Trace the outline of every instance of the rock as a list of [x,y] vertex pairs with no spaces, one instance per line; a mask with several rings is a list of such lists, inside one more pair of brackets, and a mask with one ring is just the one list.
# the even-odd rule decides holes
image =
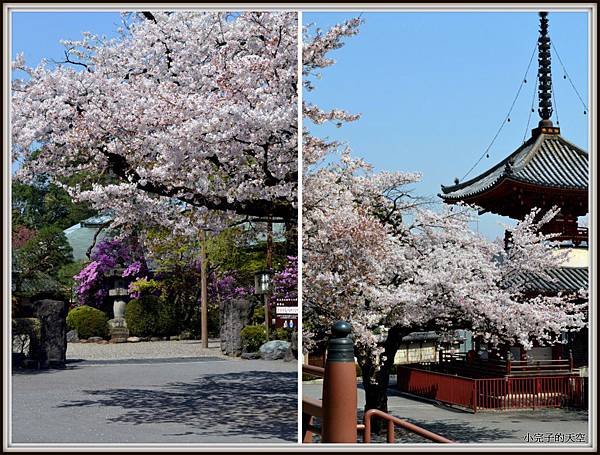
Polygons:
[[162,339],[161,337],[152,337],[151,336],[150,341],[154,342],[159,341],[163,340]]
[[124,319],[112,319],[108,321],[110,338],[125,338],[125,339],[129,337],[129,331],[127,327]]
[[190,332],[189,331],[185,331],[180,333],[179,338],[181,340],[187,340],[191,339],[192,336]]
[[98,342],[103,340],[103,338],[102,337],[94,336],[88,338],[88,342]]
[[168,341],[169,339],[169,337],[162,337],[162,341]]
[[250,301],[243,299],[222,300],[220,308],[220,322],[221,320],[220,333],[221,350],[225,355],[234,356],[240,356],[242,352],[241,340],[240,333],[243,328],[250,323],[253,309]]
[[66,362],[67,339],[66,335],[67,333],[66,318],[68,310],[68,306],[66,302],[48,299],[45,299],[34,302],[36,317],[40,320],[41,326],[41,356],[39,364],[41,368],[56,367],[64,367]]
[[86,343],[89,341],[86,339],[80,339],[79,342],[82,343]]
[[281,340],[273,340],[265,343],[260,347],[259,351],[262,359],[268,360],[272,360],[283,359],[286,353],[290,347],[291,343]]
[[127,338],[127,342],[136,343],[136,342],[140,342],[140,338],[138,337],[132,336]]
[[288,362],[299,359],[298,358],[298,352],[297,345],[298,335],[296,330],[294,330],[291,337],[291,341],[290,346],[286,352],[284,356],[284,361]]
[[150,338],[148,337],[139,337],[140,341],[142,342],[146,342],[150,341]]
[[246,360],[259,359],[261,358],[261,353],[259,352],[245,352],[241,354],[241,358]]
[[179,341],[180,337],[178,336],[171,336],[170,339],[172,341]]
[[103,340],[98,341],[97,344],[107,344],[110,342],[107,340],[101,339]]
[[117,337],[115,338],[111,338],[110,343],[123,343],[127,342],[127,338],[121,337]]
[[72,330],[68,332],[67,333],[67,342],[78,342],[79,340],[78,334],[77,330]]

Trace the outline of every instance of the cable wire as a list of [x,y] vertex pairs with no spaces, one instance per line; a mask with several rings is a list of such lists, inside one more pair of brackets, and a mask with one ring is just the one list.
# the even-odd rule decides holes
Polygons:
[[533,91],[531,104],[528,117],[527,123],[524,134],[522,143],[523,142],[524,144],[528,135],[529,127],[532,115],[532,114],[535,110],[534,109],[535,100],[537,92],[537,87],[538,77],[536,74],[536,79],[535,83],[533,87]]
[[534,47],[526,70],[516,94],[515,98],[514,98],[507,114],[504,118],[499,128],[494,136],[492,140],[478,160],[475,163],[467,172],[462,178],[461,181],[465,179],[481,161],[488,153],[507,121],[510,122],[510,115],[518,98],[523,86],[527,80],[527,75],[529,72],[537,46],[537,41]]
[[552,81],[551,82],[551,90],[554,107],[554,111],[556,116],[556,123],[558,127],[560,124],[559,120],[558,107],[558,103],[556,102],[556,98],[554,85]]
[[584,114],[586,114],[588,110],[586,103],[583,100],[581,96],[575,86],[570,76],[567,71],[565,66],[562,61],[558,52],[552,41],[551,40],[551,45],[560,63],[565,75],[580,101],[584,108]]

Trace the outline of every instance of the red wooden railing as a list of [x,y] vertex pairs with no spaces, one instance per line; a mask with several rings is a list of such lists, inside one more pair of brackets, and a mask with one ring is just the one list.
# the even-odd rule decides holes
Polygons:
[[582,383],[582,378],[561,376],[545,377],[513,377],[490,379],[479,379],[474,381],[477,398],[476,406],[480,409],[498,409],[539,408],[560,407],[577,404],[581,401],[581,393],[578,389],[578,385]]
[[575,245],[579,245],[582,243],[588,243],[588,227],[583,227],[577,226],[577,229],[570,229],[563,233],[557,237],[552,239],[556,241],[572,241]]
[[364,424],[357,427],[358,429],[363,431],[363,443],[371,443],[371,421],[374,416],[387,421],[387,443],[395,443],[395,426],[397,426],[431,441],[438,443],[452,443],[453,441],[422,428],[407,421],[393,416],[377,409],[369,409],[364,416]]
[[418,396],[471,409],[475,411],[482,409],[509,409],[571,406],[587,408],[587,387],[586,378],[573,375],[560,375],[544,376],[540,375],[524,376],[516,375],[497,378],[469,378],[409,367],[398,367],[398,388],[402,391]]
[[440,357],[439,363],[431,363],[427,365],[425,369],[472,378],[501,377],[505,376],[558,375],[572,375],[574,367],[572,358],[553,360],[525,360],[481,359],[477,358],[467,360],[465,355],[460,355],[443,353]]
[[473,379],[469,378],[416,369],[407,367],[398,367],[398,388],[402,391],[410,393],[414,395],[439,401],[450,404],[472,408],[475,406],[473,387]]
[[[357,434],[362,432],[362,441],[365,443],[371,443],[371,423],[373,418],[379,418],[387,421],[387,442],[393,443],[395,439],[395,427],[397,426],[431,441],[438,443],[452,443],[453,441],[443,437],[409,422],[376,409],[371,409],[366,412],[363,419],[363,423],[356,425]],[[322,420],[324,415],[323,405],[323,401],[306,397],[303,397],[302,403],[303,425],[303,443],[311,443],[313,440],[313,435],[316,434],[322,437],[322,432],[320,427],[315,425],[314,418],[318,418]],[[311,365],[303,365],[302,370],[303,374],[325,378],[325,369]]]
[[[321,431],[320,427],[315,425],[314,418],[323,419],[323,408],[321,400],[314,399],[307,397],[303,397],[302,402],[302,407],[303,443],[312,443],[314,434],[321,436]],[[321,367],[306,364],[302,366],[302,371],[303,375],[309,375],[324,379],[325,373],[325,369]]]

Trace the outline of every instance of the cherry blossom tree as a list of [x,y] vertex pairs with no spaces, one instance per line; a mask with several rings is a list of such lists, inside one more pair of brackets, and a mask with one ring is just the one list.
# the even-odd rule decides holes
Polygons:
[[[80,173],[90,177],[66,189],[79,201],[88,201],[97,209],[110,208],[114,214],[113,226],[139,222],[166,226],[179,232],[195,233],[199,227],[210,226],[225,217],[263,219],[271,217],[292,220],[296,219],[297,165],[297,15],[293,13],[244,12],[240,14],[193,12],[127,14],[119,38],[108,40],[86,32],[80,41],[64,41],[66,59],[53,65],[45,62],[35,68],[27,67],[21,54],[13,64],[13,69],[26,72],[24,80],[13,80],[11,114],[13,159],[24,163],[17,176],[25,181],[44,173],[58,180]],[[24,161],[33,151],[42,148],[36,160]]]
[[[395,354],[404,336],[413,331],[425,330],[448,331],[460,328],[469,329],[480,339],[493,345],[518,343],[528,348],[534,339],[541,344],[556,342],[563,331],[580,329],[584,324],[583,307],[565,295],[527,297],[522,284],[509,278],[526,272],[550,279],[546,271],[559,265],[564,258],[550,247],[551,235],[542,235],[538,229],[556,214],[556,210],[543,215],[536,209],[512,231],[512,244],[508,250],[500,240],[492,242],[472,231],[468,226],[475,216],[472,208],[457,206],[433,211],[406,188],[421,177],[415,173],[376,173],[366,162],[352,157],[349,149],[342,144],[317,138],[306,129],[303,133],[304,149],[303,206],[303,316],[305,349],[324,342],[332,322],[343,318],[352,324],[356,355],[362,374],[366,395],[366,407],[387,410],[386,391]],[[303,56],[304,86],[310,93],[317,72],[335,62],[326,54],[342,45],[344,38],[357,33],[360,22],[355,18],[324,33],[305,28],[305,43]],[[316,124],[331,120],[341,125],[358,117],[337,109],[326,111],[308,103],[303,106],[305,119]]]

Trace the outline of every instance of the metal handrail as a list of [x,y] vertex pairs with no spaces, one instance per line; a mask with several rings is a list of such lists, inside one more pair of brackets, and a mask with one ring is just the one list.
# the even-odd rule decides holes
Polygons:
[[371,418],[375,416],[387,421],[387,443],[394,443],[395,441],[394,429],[396,425],[431,441],[438,443],[451,443],[455,442],[411,423],[393,416],[377,409],[369,409],[364,416],[364,428],[363,443],[371,443]]

